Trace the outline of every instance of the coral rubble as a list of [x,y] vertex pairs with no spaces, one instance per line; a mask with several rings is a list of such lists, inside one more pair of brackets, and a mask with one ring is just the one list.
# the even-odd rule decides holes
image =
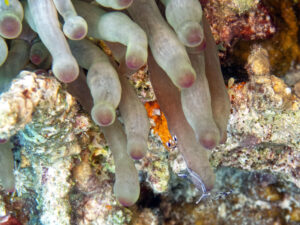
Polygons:
[[248,170],[268,170],[275,173],[280,173],[285,177],[300,187],[299,178],[299,161],[300,153],[299,149],[300,143],[300,120],[300,104],[299,99],[292,93],[290,88],[284,84],[284,81],[274,76],[252,76],[249,82],[238,88],[239,84],[233,86],[229,91],[233,105],[228,130],[228,140],[226,145],[216,149],[216,152],[211,156],[217,165],[238,167]]

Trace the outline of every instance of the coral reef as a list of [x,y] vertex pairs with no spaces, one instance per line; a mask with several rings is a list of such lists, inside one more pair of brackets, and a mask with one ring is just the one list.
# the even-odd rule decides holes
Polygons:
[[251,173],[231,168],[223,167],[218,169],[216,173],[217,181],[216,186],[224,190],[229,190],[228,187],[233,187],[232,191],[225,191],[222,195],[218,195],[204,203],[195,206],[194,204],[177,202],[177,204],[168,202],[163,202],[160,206],[166,222],[162,224],[197,224],[201,225],[205,224],[209,225],[216,224],[232,224],[236,225],[241,224],[288,224],[295,225],[299,223],[299,190],[292,185],[279,180],[275,176],[268,173],[258,172]]
[[258,45],[267,52],[270,66],[270,72],[275,75],[282,76],[290,70],[295,68],[299,63],[300,59],[299,38],[299,3],[291,0],[279,1],[266,0],[256,1],[250,1],[255,4],[246,11],[240,14],[231,7],[234,2],[248,2],[246,1],[220,1],[208,1],[207,7],[204,7],[207,12],[208,18],[210,22],[214,36],[218,42],[221,50],[222,60],[223,67],[231,67],[230,76],[234,76],[238,77],[243,69],[236,68],[243,68],[247,64],[248,58],[257,47]]
[[[0,91],[5,92],[21,69],[46,69],[51,65],[52,74],[61,82],[69,84],[69,92],[77,97],[85,110],[90,113],[95,123],[101,126],[114,157],[116,178],[114,192],[121,203],[126,206],[134,204],[138,199],[140,190],[137,171],[133,161],[146,156],[148,135],[150,127],[146,111],[129,84],[126,77],[147,63],[156,95],[160,96],[165,88],[160,85],[167,82],[171,90],[177,95],[169,101],[176,102],[178,114],[170,113],[173,109],[160,102],[167,118],[171,131],[178,136],[178,143],[190,171],[194,173],[208,190],[212,188],[215,182],[213,172],[208,160],[206,149],[211,149],[226,140],[226,128],[229,112],[229,101],[224,84],[217,55],[217,50],[207,22],[202,13],[202,7],[198,0],[188,0],[183,3],[177,0],[162,1],[163,7],[159,8],[155,0],[115,1],[98,1],[94,4],[89,1],[34,0],[24,1],[13,0],[6,2],[0,0],[0,35],[9,41],[1,40],[1,49],[5,49],[1,56],[1,73]],[[39,101],[35,99],[32,108],[24,118],[14,106],[3,113],[5,127],[0,136],[7,139],[31,120],[30,115]],[[104,41],[113,54],[113,59],[108,57],[96,44],[98,40]],[[19,114],[6,125],[10,113]],[[116,117],[117,106],[122,118],[122,125]],[[166,81],[158,81],[156,76],[164,76]],[[99,6],[115,9],[111,12]],[[125,13],[117,10],[127,9],[129,16]],[[182,121],[181,125],[176,126],[176,121]],[[81,68],[88,70],[86,76]],[[24,104],[30,103],[22,97]],[[158,97],[159,101],[168,99]],[[186,131],[189,135],[180,135]],[[200,167],[198,161],[204,162]],[[13,64],[16,59],[19,65]],[[187,148],[186,143],[192,143]],[[201,120],[197,113],[201,113]],[[148,52],[148,43],[151,51]],[[21,124],[18,118],[22,118]]]
[[269,76],[264,75],[260,76],[252,76],[249,82],[243,85],[233,85],[229,91],[231,97],[231,101],[233,106],[228,129],[228,140],[225,145],[215,149],[212,159],[216,166],[229,166],[242,168],[246,170],[269,170],[275,173],[280,173],[289,180],[300,187],[299,178],[299,168],[298,166],[300,154],[299,149],[300,132],[299,134],[300,124],[299,120],[300,116],[299,112],[300,104],[299,99],[292,93],[290,88],[284,84],[284,81],[274,76]]
[[221,43],[225,47],[231,46],[238,40],[256,40],[265,39],[269,37],[274,34],[276,30],[274,24],[271,19],[270,13],[263,2],[259,0],[233,0],[235,1],[227,0],[219,0],[215,1],[206,1],[203,5],[204,9],[207,14],[208,20],[212,26],[212,32],[217,43]]
[[[4,101],[5,97],[12,96],[9,101],[10,105],[1,111],[2,119],[1,133],[6,135],[11,132],[20,131],[16,137],[18,144],[22,146],[21,155],[22,164],[25,165],[24,161],[29,161],[29,165],[23,168],[18,165],[19,169],[15,170],[16,182],[15,188],[19,195],[31,195],[32,200],[36,199],[37,203],[36,207],[39,207],[41,211],[40,220],[42,224],[69,224],[69,211],[70,206],[66,197],[70,189],[71,185],[68,180],[72,166],[72,160],[71,155],[78,154],[81,150],[79,146],[76,142],[73,125],[77,109],[75,99],[71,97],[68,93],[60,91],[61,87],[58,81],[53,78],[40,76],[26,72],[21,73],[21,79],[14,83],[9,91],[2,95],[2,105],[9,102]],[[27,188],[35,190],[36,195],[32,195]],[[23,111],[19,110],[20,105],[24,105]],[[11,119],[10,125],[4,118]],[[12,125],[19,130],[11,130]],[[31,113],[34,109],[34,114]]]
[[[9,197],[10,201],[24,205],[20,208],[14,206],[12,211],[8,201],[3,199],[1,204],[5,216],[9,215],[25,224],[168,224],[176,223],[187,224],[211,224],[226,223],[230,217],[230,224],[241,224],[245,223],[258,224],[280,223],[297,224],[299,220],[299,172],[299,101],[281,79],[269,75],[255,76],[247,84],[233,84],[228,91],[231,97],[233,111],[230,117],[227,142],[212,151],[210,161],[216,169],[216,185],[209,196],[196,206],[195,202],[202,192],[194,187],[189,180],[177,176],[187,169],[184,159],[178,150],[178,143],[173,138],[172,145],[168,146],[159,139],[166,133],[163,128],[157,129],[154,125],[148,143],[148,150],[144,158],[136,162],[142,184],[141,197],[136,207],[124,208],[117,201],[113,194],[113,187],[115,168],[112,156],[100,130],[87,116],[77,111],[78,107],[72,107],[76,102],[54,78],[23,72],[21,77],[13,85],[30,79],[37,88],[32,90],[38,93],[41,88],[46,96],[41,96],[30,122],[15,137],[13,141],[17,147],[14,151],[15,158],[21,161],[15,173],[18,198]],[[46,80],[51,88],[43,89]],[[145,203],[158,198],[158,203]],[[157,117],[154,123],[161,123]],[[54,97],[48,93],[58,93]],[[2,194],[3,198],[8,198],[7,194]],[[150,194],[153,190],[156,195]],[[65,110],[69,106],[71,110]]]

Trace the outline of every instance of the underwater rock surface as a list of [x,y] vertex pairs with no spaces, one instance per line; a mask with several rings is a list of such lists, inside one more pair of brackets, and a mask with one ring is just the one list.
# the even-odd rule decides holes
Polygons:
[[[13,138],[15,158],[18,162],[15,171],[17,197],[10,200],[27,207],[26,211],[11,206],[7,200],[11,196],[2,192],[2,204],[7,213],[20,219],[25,224],[172,224],[181,221],[185,224],[214,224],[226,221],[234,213],[235,217],[231,220],[231,224],[251,223],[259,217],[261,222],[251,224],[267,224],[278,221],[294,224],[298,222],[300,192],[299,187],[299,111],[300,101],[280,79],[273,76],[253,76],[246,84],[233,84],[228,90],[231,97],[232,111],[228,128],[228,142],[213,150],[209,159],[216,169],[217,181],[216,186],[209,197],[196,205],[196,198],[202,192],[193,187],[189,180],[175,175],[186,170],[184,161],[178,151],[174,139],[171,146],[166,146],[152,128],[148,143],[149,151],[142,161],[136,163],[142,183],[142,195],[137,205],[129,208],[121,207],[112,193],[114,168],[112,157],[101,133],[88,116],[79,112],[76,102],[54,78],[46,76],[37,76],[33,73],[23,72],[16,82],[29,80],[33,83],[43,83],[47,81],[48,87],[40,99],[28,124]],[[56,93],[50,96],[46,93]],[[33,98],[37,95],[27,95]]]
[[251,76],[250,81],[246,83],[233,85],[229,90],[232,104],[232,111],[228,128],[228,140],[226,144],[217,148],[213,151],[211,159],[216,163],[215,166],[225,166],[236,167],[251,171],[256,170],[263,170],[281,174],[300,188],[299,160],[300,156],[300,100],[291,92],[291,88],[286,85],[283,80],[274,76],[265,75],[263,76]]

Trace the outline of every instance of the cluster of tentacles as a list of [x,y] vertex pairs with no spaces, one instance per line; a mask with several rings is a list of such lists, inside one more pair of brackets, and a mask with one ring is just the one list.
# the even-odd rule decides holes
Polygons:
[[[158,3],[154,0],[97,0],[96,2],[79,0],[0,0],[0,93],[6,90],[12,80],[23,69],[48,69],[51,65],[53,73],[61,82],[68,83],[68,88],[80,101],[84,108],[90,112],[94,121],[102,128],[113,155],[116,168],[116,176],[114,191],[120,203],[127,206],[134,204],[138,198],[140,192],[138,174],[132,159],[138,160],[146,154],[149,123],[145,109],[125,77],[148,63],[148,69],[156,97],[166,117],[171,134],[177,136],[178,146],[185,160],[193,182],[207,190],[212,189],[214,182],[214,173],[209,163],[206,149],[210,149],[226,140],[226,127],[229,114],[229,101],[220,69],[216,46],[198,0],[162,0]],[[113,53],[114,60],[110,59],[91,39],[96,40],[103,40]],[[116,118],[116,108],[119,107],[124,126]],[[115,9],[108,10],[102,7]]]

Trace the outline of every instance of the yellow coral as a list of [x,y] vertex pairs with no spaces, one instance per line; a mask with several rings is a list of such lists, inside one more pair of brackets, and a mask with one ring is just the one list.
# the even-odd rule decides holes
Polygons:
[[298,44],[298,25],[297,18],[294,11],[292,3],[289,1],[281,1],[278,3],[280,6],[279,12],[284,22],[284,23],[280,25],[280,29],[278,33],[274,37],[267,41],[262,44],[267,50],[269,54],[269,58],[272,69],[278,73],[275,74],[285,74],[290,68],[292,62],[296,60],[297,62],[300,58],[300,48]]
[[290,213],[291,221],[293,221],[300,222],[300,208],[293,208],[292,212]]

